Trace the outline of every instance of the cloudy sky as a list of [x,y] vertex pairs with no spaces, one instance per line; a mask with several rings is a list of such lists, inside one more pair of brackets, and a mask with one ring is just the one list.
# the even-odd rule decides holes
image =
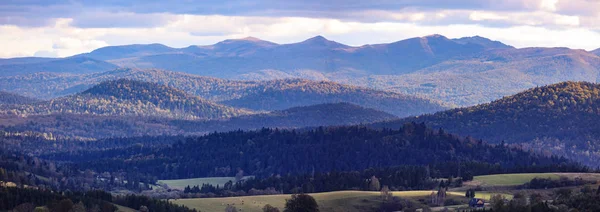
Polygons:
[[305,0],[301,1],[257,0],[252,1],[200,0],[161,1],[153,0],[0,0],[0,58],[30,56],[41,56],[62,57],[90,51],[103,46],[139,43],[160,43],[175,47],[212,44],[225,39],[252,36],[278,43],[289,43],[301,41],[316,35],[323,35],[329,39],[350,45],[357,45],[392,42],[408,38],[436,34],[441,34],[451,38],[478,35],[501,41],[517,47],[542,46],[546,47],[563,46],[573,48],[592,50],[600,47],[600,0],[370,0]]

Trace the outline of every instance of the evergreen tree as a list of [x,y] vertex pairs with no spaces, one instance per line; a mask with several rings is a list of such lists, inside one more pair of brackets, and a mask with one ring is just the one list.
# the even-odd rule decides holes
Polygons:
[[293,195],[292,195],[291,199],[286,200],[286,202],[284,212],[319,212],[318,205],[316,201],[312,196],[305,194],[295,194]]

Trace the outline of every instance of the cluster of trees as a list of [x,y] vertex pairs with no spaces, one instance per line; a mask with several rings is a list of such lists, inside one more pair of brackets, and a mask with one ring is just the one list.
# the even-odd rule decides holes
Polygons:
[[61,163],[49,160],[42,159],[17,152],[11,152],[4,150],[0,150],[0,181],[9,184],[20,187],[30,187],[60,191],[68,190],[77,191],[86,191],[96,189],[108,190],[119,189],[126,189],[137,192],[150,189],[149,184],[155,183],[157,179],[150,176],[134,172],[108,172],[98,173],[91,169],[87,168],[82,168],[70,163]]
[[[55,155],[53,159],[77,162],[83,167],[92,167],[102,172],[107,171],[112,172],[122,170],[130,172],[134,171],[151,175],[163,179],[175,179],[214,176],[233,176],[238,168],[244,170],[247,174],[265,177],[278,174],[304,174],[314,172],[322,173],[332,171],[356,171],[378,167],[388,167],[402,165],[423,165],[449,163],[455,162],[455,166],[439,167],[440,173],[431,173],[432,177],[442,177],[485,174],[492,172],[550,170],[584,170],[576,164],[570,164],[566,159],[537,155],[504,146],[489,146],[482,141],[469,138],[462,138],[446,133],[442,130],[431,130],[423,124],[409,123],[397,130],[388,129],[376,130],[361,126],[321,128],[300,132],[292,130],[264,129],[256,131],[235,131],[223,133],[214,133],[199,137],[190,137],[177,142],[166,148],[155,148],[148,146],[111,150],[109,155],[103,151],[78,152],[71,154]],[[472,164],[471,168],[463,164]]]
[[596,190],[586,186],[582,189],[576,189],[572,190],[567,188],[556,190],[552,196],[552,200],[548,201],[544,200],[541,195],[537,193],[533,193],[528,196],[522,193],[516,193],[510,201],[505,199],[499,195],[492,196],[491,201],[492,211],[497,212],[548,212],[571,211],[600,211],[600,187]]
[[126,141],[121,138],[106,138],[97,140],[93,139],[74,138],[70,139],[50,133],[42,133],[31,131],[18,132],[18,133],[0,131],[0,144],[5,152],[16,152],[25,153],[36,156],[45,155],[44,158],[50,158],[54,154],[67,152],[90,151],[94,151],[110,149],[119,149],[147,145],[153,146],[157,148],[163,146],[167,146],[178,140],[173,138],[185,139],[185,136],[146,136],[132,137]]
[[559,179],[543,178],[535,178],[533,179],[529,182],[523,185],[524,188],[535,189],[542,189],[555,188],[562,187],[579,186],[587,184],[592,184],[596,182],[597,181],[587,181],[581,178],[579,178],[571,179],[567,177],[560,177]]
[[76,212],[95,211],[110,212],[117,211],[115,204],[147,211],[166,212],[188,212],[197,211],[194,209],[190,209],[184,206],[177,205],[164,200],[152,199],[147,197],[134,195],[118,196],[114,196],[109,193],[99,190],[95,190],[84,192],[72,192],[68,191],[62,192],[57,192],[45,189],[39,189],[12,187],[0,187],[0,210],[5,211],[9,210],[22,211],[46,211],[69,212]]
[[[319,212],[320,210],[317,201],[311,196],[307,194],[293,194],[290,199],[286,199],[285,207],[282,212]],[[263,212],[280,212],[280,209],[269,204],[266,204],[262,209]],[[232,205],[228,205],[225,210],[225,212],[237,212],[242,210],[237,208]]]
[[[232,182],[231,181],[220,187],[207,184],[189,187],[184,188],[184,193],[201,193],[219,196],[246,195],[269,193],[284,193],[288,194],[299,193],[309,193],[348,190],[380,191],[382,187],[387,186],[389,190],[419,190],[432,189],[441,184],[440,182],[431,178],[430,173],[430,169],[424,166],[400,166],[396,167],[374,168],[360,171],[344,172],[333,171],[324,173],[315,173],[299,175],[278,175],[262,178],[258,177],[246,179],[242,181]],[[456,186],[456,183],[441,180],[442,186]]]
[[[374,176],[381,186],[386,185],[395,190],[429,189],[438,185],[430,179],[455,177],[464,180],[471,180],[473,175],[522,172],[587,172],[587,168],[560,158],[537,155],[500,145],[491,146],[477,140],[450,135],[441,130],[432,130],[421,124],[410,123],[397,130],[375,130],[360,126],[323,128],[302,131],[270,129],[249,132],[239,131],[212,134],[196,137],[160,137],[116,138],[90,142],[73,143],[78,151],[58,152],[42,155],[46,159],[72,162],[74,170],[80,167],[93,170],[92,175],[106,179],[126,179],[127,185],[118,180],[112,185],[138,190],[146,189],[148,184],[153,184],[158,179],[174,179],[216,176],[235,176],[239,170],[256,177],[240,183],[231,184],[227,187],[198,186],[193,192],[208,193],[218,196],[226,196],[273,193],[317,192],[352,189],[370,190],[368,181]],[[459,185],[459,181],[443,182],[452,186]]]
[[453,133],[468,135],[498,144],[503,141],[510,144],[521,144],[525,148],[548,154],[562,155],[594,167],[598,166],[598,162],[600,158],[600,139],[600,122],[600,84],[581,82],[563,82],[556,84],[534,88],[518,94],[500,99],[489,103],[471,107],[454,109],[433,114],[376,124],[375,127],[399,127],[407,121],[425,122],[429,126],[435,128],[441,127]]
[[[65,140],[91,140],[115,137],[124,137],[172,135],[192,134],[205,133],[207,129],[202,129],[201,126],[194,127],[194,124],[198,125],[205,122],[199,121],[175,121],[167,118],[153,117],[125,116],[112,116],[85,114],[74,114],[60,113],[62,114],[39,115],[35,115],[24,117],[14,115],[4,116],[0,116],[0,131],[12,133],[32,132],[53,134],[56,139]],[[187,125],[178,123],[187,123]]]

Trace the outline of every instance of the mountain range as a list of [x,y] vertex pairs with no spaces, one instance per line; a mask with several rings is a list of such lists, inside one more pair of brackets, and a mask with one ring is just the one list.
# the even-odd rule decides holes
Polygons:
[[[10,132],[34,132],[51,133],[56,137],[80,139],[92,139],[116,136],[120,137],[131,136],[156,135],[202,134],[210,132],[243,129],[256,129],[264,127],[285,128],[298,128],[322,126],[361,124],[394,119],[398,117],[388,113],[343,102],[319,104],[269,111],[255,111],[216,103],[178,89],[155,83],[122,79],[101,82],[84,91],[71,95],[43,101],[28,98],[9,93],[0,93],[0,100],[8,100],[0,102],[0,128]],[[400,104],[402,100],[394,102]]]
[[115,67],[145,68],[155,68],[226,79],[251,80],[268,80],[288,78],[301,78],[322,81],[329,81],[425,97],[456,106],[469,106],[494,100],[530,88],[569,80],[596,82],[599,74],[600,58],[595,51],[590,52],[565,48],[517,48],[479,36],[451,39],[438,35],[406,39],[391,43],[350,46],[329,40],[321,36],[317,36],[298,43],[278,44],[251,37],[240,39],[230,39],[211,45],[174,48],[159,44],[141,44],[104,47],[91,52],[66,58],[17,58],[0,60],[0,76],[9,77],[31,73],[43,72],[76,74],[93,73],[114,70]]
[[80,75],[49,73],[42,73],[0,78],[0,90],[6,90],[14,93],[41,98],[48,98],[59,97],[78,93],[106,80],[128,79],[155,83],[175,88],[204,99],[230,106],[255,110],[282,110],[293,107],[304,106],[327,103],[346,102],[369,108],[373,108],[402,117],[435,112],[449,108],[447,104],[425,98],[391,92],[341,84],[329,81],[316,81],[300,79],[288,79],[261,81],[243,81],[222,79],[154,69],[141,70],[133,69],[118,69],[108,72]]

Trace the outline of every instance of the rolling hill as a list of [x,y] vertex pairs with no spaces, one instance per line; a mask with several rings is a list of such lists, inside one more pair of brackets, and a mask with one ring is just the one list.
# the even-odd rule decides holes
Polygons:
[[394,119],[398,117],[387,113],[346,103],[329,103],[323,104],[299,107],[295,107],[284,110],[280,110],[267,113],[235,117],[225,120],[206,121],[202,122],[194,121],[184,121],[174,120],[170,122],[170,126],[175,126],[180,128],[187,132],[197,132],[201,130],[205,132],[212,132],[217,131],[221,132],[241,129],[246,130],[259,129],[264,127],[277,128],[298,128],[324,126],[336,126],[345,125],[364,124]]
[[122,79],[123,80],[107,81],[99,84],[78,94],[37,103],[8,107],[4,110],[6,114],[13,115],[42,115],[60,113],[108,115],[145,116],[185,119],[217,119],[226,118],[239,115],[250,114],[250,111],[237,109],[231,107],[220,105],[198,97],[190,95],[180,90],[153,83],[135,81]]
[[363,107],[376,109],[402,117],[435,112],[446,109],[448,107],[440,102],[414,96],[353,86],[343,85],[335,82],[315,81],[299,79],[288,79],[265,81],[241,81],[199,76],[183,73],[151,69],[147,70],[129,69],[119,69],[107,72],[82,75],[71,75],[42,73],[20,76],[0,78],[0,89],[31,96],[44,97],[55,97],[83,91],[102,81],[124,78],[133,80],[157,83],[182,90],[205,99],[236,107],[249,108],[255,110],[282,110],[293,107],[304,106],[327,103],[346,102],[358,105]]
[[32,132],[49,133],[54,137],[80,140],[84,140],[114,137],[121,137],[169,135],[200,135],[216,131],[221,132],[241,129],[245,130],[260,129],[264,127],[283,128],[302,128],[320,126],[336,126],[358,124],[363,124],[394,119],[398,117],[384,112],[345,103],[325,104],[292,108],[285,110],[246,115],[217,120],[186,120],[165,118],[170,114],[154,114],[142,116],[121,116],[117,114],[107,114],[101,115],[74,113],[59,113],[47,115],[29,115],[25,117],[13,115],[0,115],[0,129],[10,132]]
[[418,114],[430,113],[441,110],[444,108],[441,104],[422,98],[390,92],[381,91],[365,88],[344,85],[332,82],[323,81],[319,82],[299,79],[287,79],[262,82],[259,86],[250,90],[247,94],[238,98],[222,101],[221,103],[232,106],[257,110],[281,110],[286,108],[326,103],[341,102],[347,102],[369,108],[373,108],[387,112],[402,117]]
[[506,97],[489,103],[476,106],[456,109],[431,114],[375,124],[376,127],[387,127],[396,128],[407,122],[423,122],[432,127],[436,128],[440,127],[450,132],[481,138],[493,143],[501,143],[520,144],[525,148],[548,153],[552,153],[566,156],[596,167],[600,158],[600,129],[598,121],[600,117],[600,85],[586,82],[564,82],[546,86],[533,88],[515,95]]
[[[183,48],[174,48],[158,44],[141,44],[104,47],[91,52],[67,58],[28,58],[0,60],[0,76],[11,77],[21,77],[25,74],[44,72],[52,72],[62,74],[96,73],[111,67],[123,67],[147,69],[163,69],[204,76],[235,80],[267,80],[299,78],[321,81],[328,81],[425,97],[457,106],[471,106],[515,94],[526,89],[566,81],[580,81],[597,82],[600,75],[600,58],[595,51],[589,52],[582,50],[563,48],[517,48],[479,36],[450,39],[441,35],[431,35],[402,40],[390,43],[350,46],[318,36],[296,43],[278,44],[252,37],[225,40],[212,45],[193,45]],[[2,89],[12,91],[12,87]],[[79,62],[70,60],[86,60]]]

